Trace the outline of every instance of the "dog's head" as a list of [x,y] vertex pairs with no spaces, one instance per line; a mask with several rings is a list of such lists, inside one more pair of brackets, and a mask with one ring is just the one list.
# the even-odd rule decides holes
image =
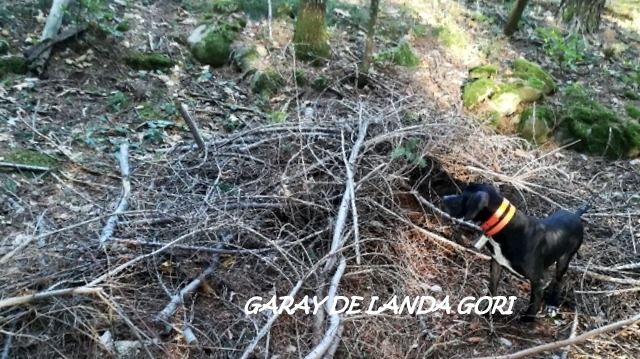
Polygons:
[[469,184],[465,189],[461,195],[452,195],[444,196],[442,200],[445,212],[456,218],[463,218],[466,220],[480,220],[479,216],[483,211],[490,214],[488,210],[490,206],[500,203],[501,197],[495,188],[489,185],[483,184]]

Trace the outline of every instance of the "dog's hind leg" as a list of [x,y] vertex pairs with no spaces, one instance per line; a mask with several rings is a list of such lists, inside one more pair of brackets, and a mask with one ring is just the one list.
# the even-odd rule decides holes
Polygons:
[[569,265],[569,263],[575,253],[566,254],[560,257],[556,263],[556,270],[555,275],[551,282],[549,286],[549,290],[545,305],[557,307],[560,305],[560,294],[562,287],[563,277],[567,270]]
[[492,259],[491,262],[490,272],[490,276],[489,289],[492,296],[496,296],[497,294],[497,290],[501,274],[502,268],[500,264],[494,259]]

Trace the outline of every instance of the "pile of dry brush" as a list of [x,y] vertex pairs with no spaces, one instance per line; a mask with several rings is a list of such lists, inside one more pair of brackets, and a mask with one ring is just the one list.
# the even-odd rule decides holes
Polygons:
[[[575,208],[596,192],[596,210],[590,220],[586,255],[574,262],[573,289],[614,294],[607,296],[571,293],[582,315],[607,322],[626,317],[640,309],[632,288],[640,287],[638,267],[615,267],[637,261],[632,221],[638,221],[640,203],[628,202],[623,212],[604,188],[612,182],[630,186],[640,183],[639,175],[621,170],[615,179],[581,169],[580,158],[560,150],[537,152],[519,139],[487,133],[454,114],[437,113],[417,100],[390,95],[387,103],[356,100],[327,100],[310,109],[300,109],[298,120],[249,129],[204,140],[204,148],[182,144],[159,156],[140,155],[123,145],[119,157],[123,193],[105,192],[103,216],[82,219],[53,231],[33,235],[2,256],[0,270],[3,283],[0,316],[4,347],[15,357],[89,357],[110,352],[126,357],[272,357],[378,357],[383,358],[504,352],[515,349],[490,341],[479,344],[475,339],[495,332],[508,339],[513,317],[492,321],[453,314],[426,316],[334,316],[243,314],[243,307],[249,297],[278,295],[359,296],[450,295],[452,303],[468,295],[479,296],[485,294],[486,255],[467,249],[476,234],[441,217],[430,205],[438,206],[438,195],[455,192],[460,184],[471,179],[498,183],[516,204],[531,213],[541,215],[557,206]],[[502,290],[526,299],[526,284],[510,276]],[[512,334],[516,349],[533,345]],[[586,318],[578,329],[586,330],[598,323]],[[561,339],[572,320],[557,330]],[[422,204],[413,194],[424,196]]]

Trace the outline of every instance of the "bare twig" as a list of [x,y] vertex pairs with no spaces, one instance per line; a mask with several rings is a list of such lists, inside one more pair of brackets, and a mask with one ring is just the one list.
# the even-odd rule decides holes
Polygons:
[[100,287],[96,287],[82,286],[83,287],[70,288],[47,291],[26,295],[11,297],[0,300],[0,308],[8,307],[26,304],[31,302],[54,297],[70,295],[79,295],[100,294],[104,290]]
[[[185,297],[187,296],[199,287],[202,282],[211,274],[216,271],[219,263],[220,254],[216,253],[212,255],[212,256],[208,267],[203,271],[192,281],[176,294],[172,296],[171,300],[156,317],[157,321],[162,323],[167,321],[176,311],[179,305],[183,303]],[[223,249],[230,236],[225,236],[226,240],[218,244],[217,249]]]
[[10,324],[9,332],[5,333],[4,337],[5,337],[3,348],[1,353],[0,354],[0,359],[8,359],[11,349],[15,331],[17,326],[17,321],[12,321],[11,326]]
[[579,344],[588,340],[593,337],[628,326],[640,321],[640,314],[639,314],[625,320],[618,321],[582,334],[573,338],[541,345],[511,354],[498,356],[493,356],[478,358],[476,359],[515,359],[529,357],[533,355],[561,348],[570,345]]
[[19,170],[34,171],[41,171],[46,172],[51,170],[49,167],[43,166],[30,165],[17,163],[5,162],[0,162],[0,167],[10,168]]
[[188,126],[191,133],[200,151],[203,151],[207,148],[198,129],[198,127],[195,121],[190,114],[186,105],[176,99],[176,107],[178,108],[179,112],[184,120]]
[[[341,323],[341,319],[340,315],[334,313],[330,315],[330,324],[319,344],[312,349],[305,357],[305,359],[311,359],[326,358],[325,354],[332,346],[337,345],[334,341],[339,340],[337,336]],[[346,268],[346,259],[343,257],[340,261],[340,263],[333,277],[328,293],[328,299],[325,304],[325,308],[328,313],[331,310],[336,296],[339,283]]]
[[129,176],[130,176],[130,172],[128,158],[128,145],[124,142],[120,147],[118,158],[122,177],[122,188],[123,188],[120,200],[116,208],[113,213],[108,219],[99,238],[101,244],[109,240],[113,234],[117,223],[118,217],[120,215],[125,211],[128,206],[128,198],[130,194],[131,188]]

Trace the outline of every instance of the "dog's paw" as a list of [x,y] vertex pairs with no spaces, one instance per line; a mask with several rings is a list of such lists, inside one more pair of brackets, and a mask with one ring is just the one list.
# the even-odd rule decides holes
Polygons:
[[546,305],[545,308],[545,312],[547,316],[551,318],[555,318],[559,313],[560,312],[559,307],[558,307],[554,305]]

